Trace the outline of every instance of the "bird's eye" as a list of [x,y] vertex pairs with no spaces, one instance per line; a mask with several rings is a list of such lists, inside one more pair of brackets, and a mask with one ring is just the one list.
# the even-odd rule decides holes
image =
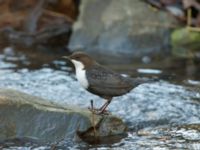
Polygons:
[[79,59],[81,57],[77,56],[76,55],[76,59]]

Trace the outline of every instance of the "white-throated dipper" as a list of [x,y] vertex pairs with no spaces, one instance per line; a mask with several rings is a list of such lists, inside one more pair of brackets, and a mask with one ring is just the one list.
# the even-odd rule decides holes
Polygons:
[[84,88],[90,92],[103,98],[107,100],[105,104],[99,109],[99,114],[102,114],[110,103],[113,97],[119,96],[123,95],[127,93],[137,86],[143,83],[146,83],[153,80],[149,79],[141,79],[135,78],[125,77],[101,65],[95,61],[92,57],[83,52],[75,52],[71,55],[69,56],[65,56],[63,57],[68,59],[73,63],[75,67],[76,77],[77,79]]

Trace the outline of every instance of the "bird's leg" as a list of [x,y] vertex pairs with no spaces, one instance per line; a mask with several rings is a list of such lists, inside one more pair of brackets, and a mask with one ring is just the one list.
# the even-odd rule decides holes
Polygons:
[[106,101],[107,100],[99,109],[95,108],[94,109],[93,100],[90,101],[91,105],[92,106],[88,108],[92,113],[101,114],[108,114],[108,112],[106,112],[106,109],[111,102],[112,98],[108,97],[106,97]]
[[94,108],[93,100],[90,100],[90,107],[87,108],[91,111],[98,110]]
[[94,107],[94,105],[93,100],[90,100],[90,107],[88,107],[89,110],[94,113],[94,112],[98,112],[100,109]]
[[91,108],[90,108],[93,113],[94,111],[93,100],[90,101],[91,104]]
[[107,105],[109,105],[107,103],[109,102],[107,101],[97,110],[101,110]]
[[108,106],[111,102],[112,98],[110,98],[106,100],[108,101],[98,110],[100,110],[99,114],[103,114]]
[[104,99],[108,100],[98,109],[100,110],[105,109],[103,108],[108,106],[110,102],[108,102],[112,100],[112,98],[110,97],[104,97]]

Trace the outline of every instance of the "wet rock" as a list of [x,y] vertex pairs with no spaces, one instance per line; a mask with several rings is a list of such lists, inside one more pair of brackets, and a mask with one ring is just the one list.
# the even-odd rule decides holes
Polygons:
[[85,132],[77,132],[77,133],[82,139],[88,143],[93,144],[100,144],[104,143],[105,144],[109,144],[119,142],[122,138],[126,137],[126,133],[122,133],[121,131],[126,130],[126,128],[123,123],[121,119],[112,117],[107,117],[102,119],[102,123],[101,121],[99,125],[98,123],[94,129],[94,127],[90,128]]
[[[101,116],[92,114],[89,110],[80,108],[73,106],[65,106],[56,104],[40,98],[16,91],[12,90],[0,89],[0,141],[5,140],[11,138],[31,138],[46,142],[53,141],[58,141],[66,138],[75,137],[77,132],[84,134],[84,138],[87,138],[89,128],[92,129],[95,127],[99,137],[116,136],[125,133],[126,127],[124,123],[118,118],[114,116],[109,115]],[[91,134],[89,135],[93,137],[95,136]],[[90,130],[90,134],[92,132],[92,130]],[[117,127],[114,125],[118,125]]]
[[[78,49],[83,49],[98,59],[103,59],[103,60],[108,62],[115,61],[122,63],[130,62],[133,58],[148,55],[150,56],[159,54],[164,55],[169,52],[170,42],[170,27],[174,27],[175,19],[165,12],[159,12],[159,13],[151,8],[145,3],[139,0],[131,1],[133,0],[125,0],[127,1],[119,0],[118,1],[112,0],[100,0],[102,1],[94,0],[85,0],[81,2],[80,11],[80,15],[77,22],[73,25],[73,33],[70,39],[69,48],[73,50]],[[103,58],[101,58],[101,54],[103,54]],[[110,58],[112,55],[112,61]]]
[[164,126],[164,127],[146,128],[138,131],[137,134],[139,136],[143,138],[141,139],[149,139],[149,141],[138,141],[134,143],[137,145],[143,143],[143,146],[148,146],[150,145],[154,147],[160,147],[170,149],[193,149],[198,150],[200,146],[200,141],[199,143],[200,137],[199,128],[200,130],[200,124],[184,124],[186,125],[182,125],[169,127]]

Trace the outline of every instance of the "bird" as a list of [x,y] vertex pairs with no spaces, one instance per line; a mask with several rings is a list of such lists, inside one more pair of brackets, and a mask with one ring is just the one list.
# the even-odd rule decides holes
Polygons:
[[75,52],[68,56],[63,56],[63,58],[65,58],[71,61],[75,67],[75,71],[76,77],[79,82],[81,86],[91,93],[96,95],[106,100],[106,101],[98,110],[97,114],[104,114],[106,111],[106,109],[111,102],[113,98],[114,97],[121,96],[129,92],[134,88],[141,84],[151,82],[155,80],[153,79],[154,80],[143,78],[136,78],[126,77],[102,65],[97,62],[97,61],[87,54],[81,51],[75,51]]

